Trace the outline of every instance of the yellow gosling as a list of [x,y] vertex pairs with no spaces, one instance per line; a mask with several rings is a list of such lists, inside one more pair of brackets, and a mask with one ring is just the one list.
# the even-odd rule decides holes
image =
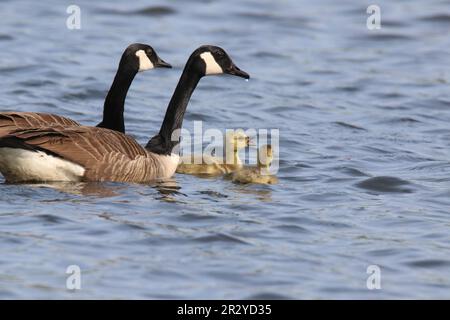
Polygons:
[[231,177],[233,182],[238,183],[247,184],[251,183],[258,184],[275,184],[279,181],[276,176],[270,174],[269,168],[273,160],[273,151],[271,145],[264,145],[259,148],[258,154],[258,159],[257,166],[246,166],[232,173]]
[[[176,172],[183,174],[202,175],[217,176],[231,173],[242,168],[243,164],[239,156],[239,150],[240,150],[248,146],[250,142],[250,138],[241,131],[235,132],[227,132],[225,139],[225,146],[231,145],[233,147],[225,147],[227,153],[224,159],[212,156],[204,155],[198,155],[183,157],[180,159],[180,163],[177,168]],[[232,163],[227,163],[227,159],[233,159]]]

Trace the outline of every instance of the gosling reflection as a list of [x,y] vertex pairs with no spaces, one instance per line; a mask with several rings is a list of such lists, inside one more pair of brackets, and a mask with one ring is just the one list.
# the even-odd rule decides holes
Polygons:
[[[256,199],[263,202],[273,202],[272,193],[272,189],[267,185],[244,184],[235,184],[229,189],[237,194],[248,195],[252,196]],[[244,198],[248,200],[247,196],[242,198]],[[238,199],[240,198],[235,198]]]

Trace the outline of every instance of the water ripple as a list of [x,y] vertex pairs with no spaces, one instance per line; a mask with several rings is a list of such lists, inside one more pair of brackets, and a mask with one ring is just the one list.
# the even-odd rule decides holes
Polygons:
[[393,193],[412,193],[413,190],[404,186],[411,186],[411,183],[407,181],[395,177],[383,176],[378,177],[373,177],[360,182],[355,185],[360,188],[372,191],[380,192]]

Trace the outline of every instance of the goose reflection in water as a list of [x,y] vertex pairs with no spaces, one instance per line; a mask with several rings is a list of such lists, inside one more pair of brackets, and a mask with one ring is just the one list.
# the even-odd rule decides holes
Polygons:
[[[104,198],[120,196],[122,190],[128,189],[130,185],[119,183],[81,182],[82,183],[62,182],[52,182],[50,183],[42,183],[28,184],[27,187],[42,188],[50,188],[64,193],[82,196],[92,196],[98,198]],[[179,191],[181,188],[178,184],[175,179],[167,179],[144,185],[136,185],[139,186],[148,186],[157,191],[160,195],[157,199],[170,202],[175,202],[178,195],[187,196]]]

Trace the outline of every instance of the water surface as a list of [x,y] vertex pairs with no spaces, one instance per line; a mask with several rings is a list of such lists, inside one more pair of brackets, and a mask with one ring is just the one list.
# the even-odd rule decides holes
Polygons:
[[[119,4],[108,1],[76,1],[81,9],[81,30],[68,30],[65,25],[67,4],[60,1],[24,1],[2,1],[0,13],[0,105],[2,110],[38,111],[62,114],[89,126],[99,122],[104,97],[112,80],[120,54],[128,44],[137,41],[151,44],[163,59],[174,64],[174,70],[157,70],[137,75],[127,98],[126,123],[128,132],[144,143],[157,131],[187,56],[199,45],[207,43],[224,46],[238,66],[252,75],[251,82],[225,76],[202,79],[187,111],[184,127],[191,130],[195,120],[202,120],[204,128],[280,128],[281,141],[279,184],[271,186],[237,185],[221,178],[204,179],[176,174],[172,180],[148,186],[113,183],[45,186],[0,184],[0,298],[176,298],[315,298],[450,298],[450,22],[449,1],[377,1],[382,11],[382,30],[369,31],[366,27],[368,1],[194,1],[136,1]],[[75,264],[82,269],[82,290],[74,292],[66,290],[66,267]],[[367,266],[379,265],[382,275],[382,290],[367,290]]]

